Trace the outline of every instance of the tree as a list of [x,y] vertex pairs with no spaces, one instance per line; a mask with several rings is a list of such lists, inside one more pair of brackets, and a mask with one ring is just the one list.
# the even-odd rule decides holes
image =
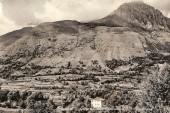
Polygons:
[[70,69],[72,66],[71,62],[69,60],[67,67],[67,69]]
[[19,91],[14,91],[9,93],[8,94],[8,98],[11,100],[19,101],[20,97]]
[[85,101],[84,97],[80,96],[79,99],[80,102],[84,102]]
[[29,95],[30,94],[26,91],[22,91],[24,92],[21,92],[21,98],[22,100],[26,100]]
[[8,97],[7,94],[8,96],[9,91],[5,90],[0,90],[0,101],[5,102],[3,101],[7,101]]
[[[156,69],[157,70],[152,70],[151,72],[144,83],[143,84],[144,88],[143,86],[144,94],[144,99],[147,106],[148,107],[154,110],[160,109],[165,107],[166,106],[170,106],[170,80],[169,65],[165,63],[161,66],[157,66]],[[153,112],[157,112],[159,111],[155,111]],[[164,110],[163,112],[165,112]]]
[[113,69],[122,65],[126,65],[127,63],[128,62],[121,60],[113,59],[111,60],[106,60],[105,62],[107,67],[113,70],[115,70]]
[[41,101],[36,101],[34,104],[34,105],[30,113],[54,113],[54,112],[51,106],[53,105],[48,105],[48,103],[45,103]]
[[22,100],[20,100],[18,104],[18,105],[21,107],[19,108],[26,109],[27,105],[26,101]]

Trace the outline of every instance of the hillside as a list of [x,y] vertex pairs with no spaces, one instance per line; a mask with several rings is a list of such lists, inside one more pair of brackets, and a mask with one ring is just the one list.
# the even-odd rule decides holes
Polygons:
[[131,3],[125,3],[112,13],[106,17],[98,20],[87,23],[81,23],[81,22],[65,20],[66,21],[51,22],[43,23],[35,27],[24,28],[20,30],[14,31],[0,37],[1,56],[3,59],[12,56],[18,61],[28,63],[32,63],[38,65],[43,65],[59,67],[71,62],[74,68],[79,63],[77,62],[82,61],[88,66],[90,66],[92,60],[97,60],[102,67],[105,67],[105,61],[113,59],[123,59],[127,60],[133,57],[141,57],[145,56],[149,52],[169,53],[170,41],[169,37],[170,37],[169,29],[170,25],[170,20],[164,16],[163,16],[161,12],[148,5],[144,3],[138,2],[133,2]]

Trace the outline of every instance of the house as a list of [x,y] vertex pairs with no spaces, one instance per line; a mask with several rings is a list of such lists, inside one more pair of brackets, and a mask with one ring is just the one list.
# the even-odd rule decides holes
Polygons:
[[96,97],[96,98],[91,100],[91,107],[94,108],[102,108],[105,104],[105,99],[99,98],[101,97]]

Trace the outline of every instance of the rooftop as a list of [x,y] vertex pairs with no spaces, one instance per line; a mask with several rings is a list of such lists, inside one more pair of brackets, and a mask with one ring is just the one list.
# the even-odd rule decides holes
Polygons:
[[98,101],[102,100],[106,100],[105,99],[98,97],[91,99],[94,100],[100,100]]

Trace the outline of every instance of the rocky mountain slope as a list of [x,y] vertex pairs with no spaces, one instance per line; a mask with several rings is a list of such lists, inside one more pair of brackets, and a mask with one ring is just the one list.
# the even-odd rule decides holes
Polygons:
[[114,12],[113,14],[116,14],[125,19],[127,19],[127,21],[132,23],[137,24],[145,29],[150,30],[162,30],[169,31],[169,29],[166,21],[166,17],[158,10],[142,2],[134,2],[130,4],[128,3],[126,3],[122,5],[115,11]]
[[169,31],[170,26],[169,28],[170,22],[169,24],[169,19],[166,17],[158,10],[153,7],[146,4],[142,2],[132,2],[130,3],[126,3],[120,6],[119,8],[109,15],[101,19],[96,21],[96,22],[106,24],[106,23],[110,25],[111,26],[127,26],[133,28],[134,26],[136,30],[136,27],[147,30],[151,31],[154,30],[162,30]]
[[98,20],[87,23],[82,23],[75,21],[70,21],[68,20],[55,22],[43,23],[35,27],[30,27],[15,31],[2,36],[0,36],[0,40],[1,58],[7,58],[12,56],[16,60],[23,62],[29,63],[33,63],[37,65],[59,66],[63,66],[69,62],[71,62],[73,66],[76,66],[79,61],[83,61],[87,66],[91,65],[91,60],[97,60],[101,66],[105,67],[105,61],[113,59],[123,59],[127,60],[131,58],[137,56],[141,57],[145,56],[150,52],[169,53],[170,43],[170,35],[169,31],[170,27],[170,20],[166,17],[159,11],[148,5],[144,3],[138,2],[133,2],[131,3],[126,3],[121,6],[116,10],[108,16]]

